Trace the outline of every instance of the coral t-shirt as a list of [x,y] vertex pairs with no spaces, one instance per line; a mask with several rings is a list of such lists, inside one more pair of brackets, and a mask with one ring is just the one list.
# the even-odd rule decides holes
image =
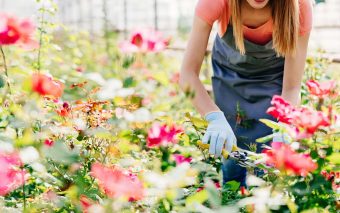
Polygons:
[[[212,26],[215,21],[218,21],[219,26],[218,31],[220,36],[223,36],[227,29],[228,24],[230,19],[230,15],[228,5],[228,0],[199,0],[195,10],[195,14],[202,19]],[[265,44],[272,39],[273,24],[273,20],[269,19],[266,23],[256,28],[250,28],[243,25],[244,37],[248,40],[258,44]],[[299,34],[302,36],[311,31],[312,27],[312,2],[309,0],[299,0],[300,18]]]

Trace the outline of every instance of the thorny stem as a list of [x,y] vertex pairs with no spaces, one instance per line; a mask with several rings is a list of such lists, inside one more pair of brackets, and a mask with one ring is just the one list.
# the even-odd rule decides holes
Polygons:
[[7,85],[9,90],[10,95],[11,93],[11,88],[9,80],[8,71],[8,69],[6,61],[6,57],[2,46],[0,46],[0,49],[2,57],[3,63],[4,71],[6,78]]

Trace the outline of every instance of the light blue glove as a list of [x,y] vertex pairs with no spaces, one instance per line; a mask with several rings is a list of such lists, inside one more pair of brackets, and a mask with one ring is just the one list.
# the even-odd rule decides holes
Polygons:
[[282,142],[286,144],[290,144],[292,140],[293,139],[289,136],[290,135],[284,132],[280,132],[284,129],[284,124],[280,122],[278,122],[279,126],[280,126],[280,130],[276,132],[273,129],[273,140],[271,141],[276,142]]
[[217,111],[215,112],[211,112],[206,115],[205,118],[209,123],[208,127],[204,136],[203,137],[202,142],[207,145],[210,140],[210,142],[209,153],[214,155],[218,157],[221,156],[223,148],[224,148],[229,152],[231,152],[233,145],[237,145],[237,141],[233,131],[225,117],[223,112],[221,111]]
[[276,142],[282,142],[286,144],[290,144],[291,142],[291,137],[286,133],[277,132],[273,132],[273,140],[271,141]]

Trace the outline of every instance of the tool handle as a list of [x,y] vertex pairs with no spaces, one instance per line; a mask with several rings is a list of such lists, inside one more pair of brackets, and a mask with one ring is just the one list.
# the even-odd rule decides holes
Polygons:
[[[210,146],[209,144],[205,144],[200,140],[197,141],[197,145],[200,149],[204,150],[208,150]],[[229,152],[227,150],[223,149],[222,152],[222,156],[226,159],[228,159],[229,155]],[[238,147],[235,145],[233,145],[232,149],[232,153],[233,152],[238,150]]]

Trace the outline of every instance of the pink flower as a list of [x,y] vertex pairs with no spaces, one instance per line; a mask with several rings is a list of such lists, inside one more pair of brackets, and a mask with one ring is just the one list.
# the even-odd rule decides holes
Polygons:
[[140,31],[135,31],[131,36],[129,41],[125,41],[123,42],[119,45],[120,49],[123,53],[127,53],[146,52],[159,52],[165,49],[169,42],[169,40],[168,39],[164,39],[161,33],[156,31],[150,30],[138,30]]
[[266,163],[273,166],[283,172],[285,172],[289,175],[298,175],[305,176],[309,173],[317,169],[317,165],[308,154],[304,154],[295,152],[289,145],[283,143],[277,142],[272,142],[272,150],[265,150],[264,152],[266,156]]
[[23,185],[25,181],[25,175],[27,173],[19,168],[23,165],[18,154],[16,153],[0,153],[0,196],[3,196]]
[[292,113],[297,110],[290,104],[291,103],[285,101],[281,96],[276,95],[274,96],[273,97],[271,103],[273,106],[268,109],[267,112],[269,114],[278,119],[278,121],[283,122],[281,123],[291,124],[292,120]]
[[176,137],[178,134],[183,132],[183,129],[174,125],[170,125],[170,126],[165,124],[161,125],[157,123],[156,123],[149,129],[147,139],[147,146],[149,147],[153,147],[166,146],[171,143],[177,143],[177,139]]
[[336,82],[334,81],[329,81],[320,83],[316,81],[312,80],[308,80],[306,84],[307,84],[309,92],[311,94],[320,98],[327,96],[335,95]]
[[38,43],[32,39],[35,29],[35,27],[31,21],[27,19],[20,20],[16,17],[5,14],[0,14],[0,45],[11,45],[18,44],[23,47],[31,49],[32,48],[36,48],[38,45]]
[[[291,125],[287,128],[295,139],[299,139],[311,137],[312,135],[322,127],[327,127],[331,125],[331,120],[330,122],[331,115],[326,115],[322,112],[303,107],[299,108],[293,106],[289,103],[285,101],[282,97],[278,96],[274,96],[271,103],[274,105],[268,109],[267,113],[278,119],[279,122],[285,123]],[[331,114],[331,109],[329,109],[329,114]]]
[[312,135],[321,127],[327,127],[331,125],[330,120],[329,122],[329,117],[322,112],[321,111],[317,111],[310,109],[306,108],[302,108],[292,114],[294,119],[293,124],[297,127],[304,130],[307,134],[308,135]]
[[56,80],[52,80],[54,79],[50,76],[44,74],[40,74],[36,73],[32,75],[32,89],[33,91],[38,93],[43,96],[54,96],[52,97],[57,98],[61,97],[64,89],[64,85],[60,82]]
[[49,147],[52,147],[54,145],[54,141],[49,139],[45,139],[44,144],[45,145]]
[[182,155],[178,154],[173,154],[173,156],[177,165],[179,164],[186,163],[190,163],[192,161],[192,157],[186,157]]
[[142,182],[135,175],[128,171],[115,166],[109,167],[103,165],[99,163],[93,163],[91,170],[91,175],[96,178],[98,182],[100,187],[104,192],[108,196],[112,198],[125,197],[130,201],[134,201],[141,200],[144,196],[144,188]]

